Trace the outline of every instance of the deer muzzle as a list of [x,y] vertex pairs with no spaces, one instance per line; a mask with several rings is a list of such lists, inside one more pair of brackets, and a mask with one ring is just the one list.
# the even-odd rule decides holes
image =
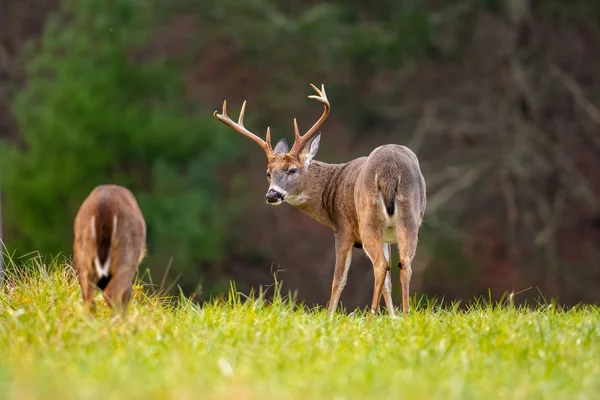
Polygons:
[[268,204],[275,205],[281,204],[285,198],[285,192],[278,190],[274,188],[269,188],[269,189],[266,194],[266,201]]

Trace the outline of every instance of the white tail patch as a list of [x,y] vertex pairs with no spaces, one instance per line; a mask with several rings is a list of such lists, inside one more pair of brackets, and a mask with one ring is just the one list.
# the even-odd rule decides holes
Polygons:
[[[378,199],[386,222],[390,222],[386,225],[392,226],[392,222],[387,210],[387,209],[382,195],[380,191],[378,194]],[[394,200],[394,211],[393,215],[397,215],[397,202],[398,201]]]
[[[390,217],[387,210],[383,196],[380,190],[378,188],[378,201],[381,207],[384,218],[384,223],[385,227],[389,227],[393,226],[393,222]],[[397,203],[399,199],[395,198],[393,203],[394,209],[393,215],[397,215],[398,208]],[[378,179],[378,175],[376,172],[375,177],[375,185],[379,188]],[[401,197],[397,192],[396,197]],[[398,185],[400,180],[400,176],[398,179]]]
[[[397,201],[394,201],[394,217],[390,217],[388,213],[381,193],[379,193],[378,198],[381,208],[383,217],[382,238],[384,243],[393,243],[397,242],[396,232],[395,217],[398,212]],[[384,252],[388,251],[387,250],[387,245],[384,245]],[[388,257],[386,254],[386,258]]]
[[[110,256],[110,249],[106,259],[103,265],[99,260],[97,252],[94,259],[94,263],[96,271],[97,277],[101,279],[109,276],[109,271],[111,259]],[[95,215],[91,219],[91,226],[92,236],[95,243],[96,243],[96,236],[97,238],[95,223]],[[111,237],[111,244],[112,242],[112,238],[115,236],[117,228],[117,217],[115,214],[113,217],[113,227]]]

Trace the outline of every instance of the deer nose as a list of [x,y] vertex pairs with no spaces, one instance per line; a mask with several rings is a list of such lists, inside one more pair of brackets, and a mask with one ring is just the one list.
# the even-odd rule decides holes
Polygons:
[[274,203],[279,203],[283,201],[284,197],[282,193],[278,191],[273,189],[269,189],[266,195],[266,199],[267,203],[273,204]]

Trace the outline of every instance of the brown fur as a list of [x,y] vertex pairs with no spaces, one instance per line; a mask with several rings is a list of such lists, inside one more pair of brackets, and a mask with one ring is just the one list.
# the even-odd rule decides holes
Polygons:
[[426,206],[426,186],[416,155],[405,146],[390,144],[378,147],[369,156],[358,158],[343,164],[329,164],[312,160],[318,149],[320,135],[312,137],[329,112],[329,104],[323,87],[319,90],[313,86],[320,96],[310,96],[324,104],[325,110],[318,122],[302,137],[294,123],[296,140],[290,152],[286,140],[280,140],[274,149],[270,149],[270,135],[266,142],[249,132],[241,125],[233,123],[224,112],[220,115],[215,113],[215,117],[255,141],[265,150],[268,159],[267,174],[270,184],[267,201],[273,204],[281,204],[268,196],[271,191],[282,192],[283,199],[311,217],[334,231],[336,258],[329,308],[331,315],[335,312],[345,283],[350,261],[352,247],[363,248],[373,263],[374,273],[374,290],[371,308],[373,314],[377,314],[382,293],[390,315],[394,315],[391,293],[390,265],[391,243],[398,243],[400,258],[402,297],[402,307],[404,314],[409,312],[409,286],[412,272],[411,267],[418,241],[418,233]]
[[[97,285],[103,292],[104,299],[111,308],[121,307],[122,313],[126,313],[132,290],[132,284],[139,265],[145,255],[146,247],[146,224],[135,197],[127,188],[116,185],[102,185],[95,187],[82,204],[75,219],[74,228],[74,261],[82,291],[83,301],[95,310],[95,302],[93,296],[94,289]],[[95,262],[96,257],[103,266],[109,259],[108,276],[100,279],[97,273]],[[95,239],[92,223],[94,219]],[[113,225],[116,215],[116,227]]]

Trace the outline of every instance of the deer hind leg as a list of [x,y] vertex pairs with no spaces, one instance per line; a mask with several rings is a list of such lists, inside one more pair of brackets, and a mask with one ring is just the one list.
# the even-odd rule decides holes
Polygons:
[[123,313],[126,313],[126,311],[132,295],[132,285],[129,285],[127,289],[124,292],[122,296],[122,301]]
[[419,214],[412,211],[407,204],[402,209],[396,227],[397,236],[400,260],[399,264],[400,272],[400,277],[402,289],[402,307],[404,315],[410,312],[409,298],[410,296],[409,289],[412,273],[412,262],[415,255],[418,241],[419,221]]
[[361,238],[363,241],[363,249],[373,264],[374,274],[374,289],[371,308],[371,312],[374,316],[378,313],[379,305],[387,274],[390,267],[383,248],[388,246],[382,243],[382,231],[379,229],[372,226],[367,229],[361,229]]
[[125,316],[131,295],[133,279],[135,274],[135,270],[126,265],[122,265],[117,273],[113,276],[103,292],[104,299],[108,306],[113,309],[113,313],[117,309],[121,308],[122,315]]
[[387,261],[388,267],[384,284],[383,289],[383,295],[388,313],[392,318],[395,314],[395,312],[393,304],[391,291],[392,287],[391,280],[391,268],[389,268],[390,264],[391,248],[391,244],[384,244],[384,254]]

